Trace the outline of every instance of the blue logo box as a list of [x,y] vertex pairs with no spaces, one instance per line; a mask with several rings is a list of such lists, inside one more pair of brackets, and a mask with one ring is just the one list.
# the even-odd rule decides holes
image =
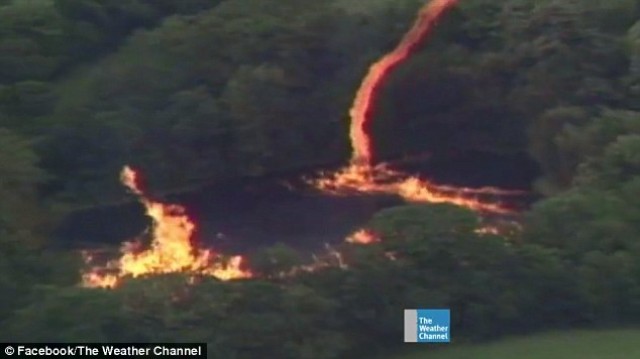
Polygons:
[[410,343],[450,343],[450,309],[409,309],[404,311],[404,341]]

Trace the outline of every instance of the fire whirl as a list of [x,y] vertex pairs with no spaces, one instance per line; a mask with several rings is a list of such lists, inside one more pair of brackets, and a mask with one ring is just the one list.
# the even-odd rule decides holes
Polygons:
[[392,69],[407,58],[418,44],[427,37],[440,17],[457,4],[458,0],[433,0],[421,8],[415,22],[411,28],[403,37],[396,48],[371,66],[357,93],[350,112],[351,121],[350,138],[353,151],[350,165],[334,173],[324,174],[321,178],[310,181],[313,186],[325,192],[336,194],[343,194],[353,192],[395,194],[410,202],[451,203],[478,211],[504,214],[512,212],[500,204],[488,203],[479,199],[482,195],[497,196],[520,194],[516,191],[506,191],[494,188],[486,188],[476,189],[437,185],[422,179],[391,170],[383,164],[375,166],[372,164],[373,154],[371,135],[366,131],[371,119],[371,108],[379,86]]
[[139,277],[144,275],[179,272],[213,276],[223,280],[250,277],[250,273],[241,269],[242,257],[238,256],[225,260],[219,255],[210,250],[194,248],[192,244],[192,239],[195,228],[194,224],[185,213],[185,209],[181,206],[156,202],[149,199],[140,188],[137,182],[137,173],[129,167],[125,167],[121,174],[122,183],[138,196],[140,202],[144,205],[147,214],[152,220],[152,241],[149,249],[141,251],[135,251],[139,244],[132,242],[125,243],[121,249],[122,255],[119,259],[108,263],[105,267],[94,268],[83,275],[83,285],[90,287],[116,287],[124,277]]
[[[320,178],[310,181],[315,187],[327,193],[338,195],[352,192],[393,194],[413,202],[450,203],[482,212],[499,213],[511,213],[501,205],[479,200],[481,196],[498,196],[520,194],[493,188],[473,189],[439,185],[389,169],[384,164],[373,166],[372,140],[367,130],[371,117],[371,109],[379,86],[392,69],[406,59],[420,42],[426,37],[443,14],[457,4],[458,0],[433,0],[421,9],[414,24],[401,40],[396,48],[371,66],[356,95],[350,113],[351,120],[350,135],[353,152],[350,165],[337,172],[324,175]],[[223,262],[222,256],[209,250],[194,248],[191,242],[195,226],[181,206],[161,203],[150,200],[137,184],[137,172],[126,166],[122,172],[122,181],[139,199],[153,221],[151,246],[147,250],[136,251],[137,243],[125,243],[122,249],[122,256],[103,267],[94,268],[83,276],[85,287],[116,287],[124,277],[137,277],[150,274],[180,272],[214,276],[222,280],[251,277],[251,273],[240,268],[243,260],[239,255]],[[346,267],[341,254],[328,246],[326,255],[322,258],[317,258],[312,265],[297,268],[293,271],[313,271],[326,266]],[[360,229],[345,240],[355,244],[369,244],[380,240],[374,233]],[[489,234],[494,232],[494,228],[482,228],[479,233]],[[394,259],[394,254],[388,253],[389,258]]]
[[350,136],[353,149],[352,163],[370,166],[372,159],[372,149],[370,135],[365,131],[370,119],[371,106],[375,99],[376,91],[384,79],[392,69],[407,58],[415,47],[429,34],[437,21],[442,15],[456,4],[459,0],[434,0],[422,7],[414,24],[401,40],[394,50],[385,55],[378,61],[371,66],[356,95],[350,112],[351,120]]

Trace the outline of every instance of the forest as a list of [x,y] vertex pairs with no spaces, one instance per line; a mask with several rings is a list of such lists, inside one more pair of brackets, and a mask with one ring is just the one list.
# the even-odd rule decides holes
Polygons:
[[[477,230],[482,214],[453,204],[401,204],[379,210],[361,225],[382,239],[372,244],[340,243],[334,248],[348,264],[282,276],[303,263],[308,255],[281,242],[252,251],[245,264],[253,277],[229,281],[179,272],[127,278],[116,289],[87,288],[80,285],[86,265],[78,245],[60,235],[60,225],[78,213],[136,201],[119,180],[122,167],[129,164],[143,172],[148,193],[164,201],[184,192],[199,197],[208,185],[232,186],[247,180],[307,174],[349,162],[349,107],[370,65],[395,46],[427,0],[0,0],[0,342],[206,342],[210,358],[245,359],[329,359],[388,358],[403,350],[403,308],[450,308],[454,342],[484,342],[504,336],[560,329],[638,327],[640,317],[640,0],[463,0],[441,19],[430,38],[390,74],[375,97],[370,132],[375,141],[375,161],[396,161],[428,154],[427,167],[442,184],[526,190],[533,200],[517,214],[518,225],[512,230],[486,233]],[[142,214],[111,225],[121,227],[144,218]]]

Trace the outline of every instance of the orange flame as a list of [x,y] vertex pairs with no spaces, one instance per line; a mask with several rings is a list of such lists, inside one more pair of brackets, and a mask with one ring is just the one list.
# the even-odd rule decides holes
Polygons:
[[83,275],[84,286],[95,287],[115,287],[124,276],[137,277],[150,274],[181,272],[214,276],[222,280],[249,277],[250,273],[241,269],[242,257],[238,256],[232,257],[227,261],[222,260],[221,256],[210,251],[194,248],[191,242],[195,228],[194,224],[186,214],[183,206],[155,202],[147,198],[137,183],[138,176],[134,170],[126,165],[121,174],[121,182],[138,196],[141,203],[145,206],[147,215],[153,220],[151,247],[141,252],[135,250],[140,244],[133,242],[126,242],[121,249],[122,255],[118,260],[108,263],[106,267],[93,269]]
[[371,165],[372,157],[372,149],[370,137],[365,130],[370,118],[371,105],[379,85],[389,72],[397,65],[408,57],[417,44],[427,36],[437,21],[446,11],[454,6],[458,0],[433,0],[420,9],[418,16],[412,27],[403,37],[395,49],[384,56],[371,66],[356,95],[350,113],[351,121],[350,136],[353,149],[352,164]]
[[475,189],[436,185],[428,181],[396,172],[382,165],[372,166],[372,142],[366,128],[371,119],[371,105],[379,85],[393,68],[408,57],[414,49],[430,32],[437,21],[444,13],[457,4],[458,0],[433,0],[421,8],[415,22],[409,31],[405,34],[396,48],[371,66],[357,93],[350,112],[351,121],[350,136],[353,152],[350,165],[335,173],[325,175],[319,179],[312,180],[311,184],[323,191],[335,194],[354,192],[363,193],[382,193],[398,195],[408,201],[415,202],[450,203],[480,211],[499,213],[512,213],[500,204],[488,203],[478,197],[489,195],[494,196],[520,194],[520,192],[489,188]]
[[311,184],[322,191],[338,195],[353,193],[376,193],[397,195],[409,202],[449,203],[479,211],[502,214],[509,214],[513,211],[497,203],[490,203],[480,197],[491,197],[520,194],[523,192],[503,190],[489,187],[479,189],[465,188],[458,188],[450,186],[441,186],[422,179],[397,172],[387,168],[383,165],[372,167],[353,164],[335,173],[328,174],[318,179],[311,180]]
[[352,234],[346,238],[347,243],[362,244],[367,244],[374,243],[379,241],[378,237],[370,231],[365,229],[361,229]]

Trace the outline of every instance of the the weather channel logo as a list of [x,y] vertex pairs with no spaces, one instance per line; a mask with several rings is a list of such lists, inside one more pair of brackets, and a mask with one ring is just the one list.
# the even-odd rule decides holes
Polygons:
[[411,343],[450,343],[450,309],[410,309],[404,311],[404,342]]

